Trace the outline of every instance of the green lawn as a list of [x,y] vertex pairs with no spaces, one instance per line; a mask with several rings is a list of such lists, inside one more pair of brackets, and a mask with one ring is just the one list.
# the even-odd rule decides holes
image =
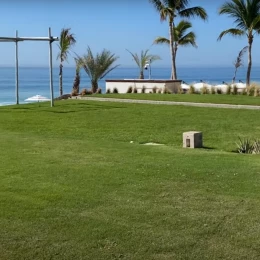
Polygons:
[[[260,111],[244,110],[150,105],[68,100],[56,102],[55,107],[51,109],[46,102],[39,107],[35,104],[5,107],[0,107],[0,156],[1,160],[0,169],[0,260],[69,259],[139,259],[189,259],[193,260],[212,259],[259,259],[260,237],[259,217],[260,213],[260,157],[256,155],[242,155],[232,152],[239,137],[259,137],[260,124]],[[182,131],[199,130],[203,132],[205,149],[182,149]],[[158,142],[166,145],[160,146],[144,146],[143,142]]]
[[204,103],[228,104],[247,105],[260,105],[260,97],[249,96],[243,95],[237,95],[215,94],[216,95],[208,94],[205,95],[201,94],[144,94],[138,93],[140,94],[103,94],[93,95],[93,97],[113,98],[130,99],[152,100],[167,101],[189,102]]

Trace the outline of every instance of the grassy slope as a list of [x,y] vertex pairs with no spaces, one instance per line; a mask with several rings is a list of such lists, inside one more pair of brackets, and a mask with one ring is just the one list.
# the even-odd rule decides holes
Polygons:
[[[178,107],[74,101],[60,101],[55,108],[49,108],[47,104],[42,104],[40,108],[35,105],[24,105],[17,107],[0,108],[1,130],[0,199],[0,259],[163,259],[259,259],[259,232],[260,195],[259,156],[245,156],[229,152],[233,150],[238,136],[258,137],[259,129],[259,111]],[[205,146],[213,149],[186,150],[181,148],[181,132],[194,129],[203,131]],[[142,146],[141,142],[159,142],[167,146]]]
[[142,94],[138,93],[140,94],[111,94],[93,95],[93,97],[117,98],[128,99],[154,100],[165,101],[191,102],[202,103],[213,103],[220,104],[255,105],[260,105],[260,97],[247,96],[241,95],[224,95],[226,94],[219,95],[215,95],[207,94],[209,95],[191,94],[172,94],[174,95],[166,94]]

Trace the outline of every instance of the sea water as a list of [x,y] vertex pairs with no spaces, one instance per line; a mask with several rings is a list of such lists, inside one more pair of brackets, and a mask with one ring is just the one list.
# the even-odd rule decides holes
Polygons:
[[[49,69],[48,67],[44,68],[34,67],[23,67],[19,69],[19,99],[20,103],[24,103],[25,99],[38,94],[50,98]],[[186,68],[178,68],[178,78],[190,84],[197,82],[201,80],[211,84],[221,84],[223,81],[227,82],[231,82],[234,74],[234,68],[231,67],[227,68],[215,67],[201,68],[197,67],[193,68]],[[0,67],[0,105],[5,105],[14,104],[16,99],[15,96],[15,68],[10,68]],[[119,67],[112,71],[102,79],[99,82],[99,87],[101,88],[103,93],[105,93],[105,79],[137,79],[139,75],[138,68],[127,68]],[[73,82],[75,75],[75,68],[64,67],[63,72],[63,94],[71,93]],[[170,68],[161,68],[151,67],[151,79],[170,79],[171,72]],[[59,97],[59,68],[53,68],[53,75],[54,97]],[[81,76],[81,80],[80,89],[91,87],[90,79],[83,69],[80,74]],[[251,82],[260,82],[260,67],[253,67],[251,74]],[[237,80],[241,80],[245,83],[246,73],[246,67],[243,67],[238,70],[237,76]],[[144,73],[147,80],[149,77],[149,71],[145,70]]]

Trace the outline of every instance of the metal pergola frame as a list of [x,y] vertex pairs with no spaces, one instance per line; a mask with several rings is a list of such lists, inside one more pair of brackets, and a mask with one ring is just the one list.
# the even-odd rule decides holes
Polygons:
[[18,106],[19,102],[19,72],[18,53],[18,42],[25,41],[48,41],[49,43],[49,67],[50,87],[51,107],[55,106],[54,105],[53,88],[53,75],[52,56],[52,42],[57,41],[60,39],[57,37],[53,37],[51,34],[51,28],[49,28],[49,33],[48,37],[18,37],[18,31],[16,31],[16,37],[0,37],[0,42],[15,42],[15,47],[16,75],[16,86],[15,90],[16,96],[16,103]]

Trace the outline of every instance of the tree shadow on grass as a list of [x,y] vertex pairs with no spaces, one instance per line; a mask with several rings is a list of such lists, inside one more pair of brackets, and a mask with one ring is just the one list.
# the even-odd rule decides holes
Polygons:
[[[123,106],[116,106],[111,104],[105,105],[107,104],[95,104],[81,103],[79,104],[64,104],[51,108],[52,107],[47,108],[46,106],[41,106],[21,107],[7,107],[1,110],[0,111],[4,113],[9,112],[14,112],[12,111],[19,112],[39,112],[56,113],[60,114],[75,113],[91,111],[103,110],[120,109],[127,108]],[[74,110],[70,108],[75,108]]]

